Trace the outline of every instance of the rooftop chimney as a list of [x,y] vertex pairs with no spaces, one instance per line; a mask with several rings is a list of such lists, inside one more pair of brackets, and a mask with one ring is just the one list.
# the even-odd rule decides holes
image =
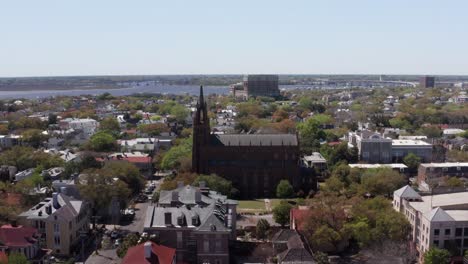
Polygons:
[[177,202],[179,199],[179,195],[177,191],[172,191],[172,197],[171,197],[173,202]]
[[197,203],[197,204],[201,202],[201,192],[200,190],[196,190],[195,195],[195,203]]
[[151,259],[152,251],[152,246],[151,242],[146,242],[144,245],[144,251],[145,259],[146,259],[150,262],[149,260]]
[[52,195],[52,203],[54,208],[57,209],[60,207],[58,200],[58,193],[56,192],[55,191]]
[[165,219],[165,225],[167,226],[171,226],[172,224],[172,213],[170,212],[166,212],[164,213]]

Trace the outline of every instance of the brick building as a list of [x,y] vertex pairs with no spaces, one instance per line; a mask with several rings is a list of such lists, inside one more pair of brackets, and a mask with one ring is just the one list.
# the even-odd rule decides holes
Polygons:
[[424,182],[430,185],[437,184],[445,180],[450,177],[457,177],[468,178],[468,162],[448,162],[446,163],[423,163],[419,165],[418,172],[418,177],[417,179],[419,184]]
[[241,97],[245,99],[252,97],[263,96],[276,98],[276,97],[280,96],[279,83],[279,79],[278,75],[247,75],[243,77],[243,82],[231,85],[231,94],[235,97]]
[[176,249],[176,263],[214,263],[225,264],[229,263],[229,240],[235,239],[236,215],[236,211],[237,201],[231,200],[220,194],[209,190],[201,186],[201,188],[190,186],[180,186],[172,191],[161,191],[158,206],[149,206],[144,225],[144,231],[159,238],[162,245]]
[[207,106],[203,96],[203,91],[201,87],[199,102],[194,116],[193,129],[192,171],[199,174],[216,174],[227,179],[232,182],[234,187],[238,189],[242,198],[273,197],[277,186],[281,180],[286,179],[291,183],[296,190],[300,189],[306,193],[315,187],[315,180],[305,175],[302,179],[299,165],[300,161],[298,135],[292,134],[211,134],[207,110]]

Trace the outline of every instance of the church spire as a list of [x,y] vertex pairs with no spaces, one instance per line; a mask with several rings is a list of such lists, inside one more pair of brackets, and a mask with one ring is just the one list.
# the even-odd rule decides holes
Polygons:
[[203,91],[203,87],[201,84],[200,88],[199,101],[199,105],[202,106],[204,105],[204,98]]

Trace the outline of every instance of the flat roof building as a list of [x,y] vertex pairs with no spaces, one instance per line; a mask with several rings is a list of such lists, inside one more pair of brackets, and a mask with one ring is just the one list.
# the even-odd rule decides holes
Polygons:
[[435,88],[435,77],[431,76],[424,76],[420,78],[420,87],[423,88]]

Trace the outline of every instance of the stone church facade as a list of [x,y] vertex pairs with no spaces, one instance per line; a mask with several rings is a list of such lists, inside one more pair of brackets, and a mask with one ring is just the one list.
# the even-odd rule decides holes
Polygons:
[[201,86],[199,99],[193,121],[193,141],[192,168],[193,172],[201,174],[216,174],[231,181],[234,187],[240,191],[241,198],[246,199],[269,197],[274,197],[278,183],[283,179],[287,179],[296,190],[302,190],[307,193],[315,181],[301,177],[299,145],[297,134],[211,134],[207,106],[203,94],[203,90]]

